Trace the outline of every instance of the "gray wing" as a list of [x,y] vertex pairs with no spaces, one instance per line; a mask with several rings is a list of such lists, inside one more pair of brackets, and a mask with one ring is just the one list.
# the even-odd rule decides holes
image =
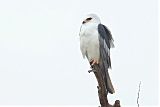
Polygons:
[[110,68],[111,68],[110,52],[110,48],[114,47],[113,41],[114,41],[112,37],[111,33],[107,28],[105,25],[101,24],[99,24],[98,27],[99,37],[100,35],[99,39],[100,43],[100,48],[101,50],[100,51],[104,50],[103,51],[102,53],[105,54],[99,57],[103,57],[107,62],[105,63],[107,63],[107,67]]
[[102,72],[106,87],[107,91],[112,94],[115,92],[111,81],[110,78],[108,71],[108,68],[111,68],[110,52],[110,48],[114,46],[113,43],[113,39],[111,34],[109,30],[104,25],[100,24],[98,26],[99,38],[99,42],[100,46],[99,51],[100,49],[100,63],[99,65]]
[[104,25],[103,24],[99,24],[98,27],[98,31],[100,35],[105,41],[109,49],[114,47],[113,41],[114,41],[112,37],[112,35],[108,28]]

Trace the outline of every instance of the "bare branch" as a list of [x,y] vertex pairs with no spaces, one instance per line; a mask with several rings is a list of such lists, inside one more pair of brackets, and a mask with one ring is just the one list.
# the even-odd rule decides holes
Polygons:
[[108,95],[108,91],[105,90],[107,90],[105,86],[105,82],[103,76],[103,75],[100,70],[101,70],[98,65],[93,65],[92,70],[87,71],[90,72],[88,73],[93,72],[94,73],[98,83],[97,90],[98,88],[98,93],[100,105],[99,107],[120,107],[120,101],[118,100],[117,99],[113,105],[109,104],[107,96]]
[[139,107],[139,97],[141,85],[141,81],[140,80],[139,86],[137,99],[137,103],[138,107]]

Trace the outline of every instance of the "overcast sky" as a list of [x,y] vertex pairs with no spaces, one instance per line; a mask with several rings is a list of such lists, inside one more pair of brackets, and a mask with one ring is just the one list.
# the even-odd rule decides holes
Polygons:
[[97,82],[93,74],[87,72],[90,68],[87,60],[83,60],[79,47],[79,31],[83,17],[89,13],[96,13],[100,18],[102,23],[106,25],[112,32],[115,43],[115,48],[111,50],[112,70],[109,71],[116,93],[112,95],[109,95],[109,102],[112,103],[117,99],[119,99],[123,105],[136,105],[137,94],[138,90],[138,85],[140,81],[142,82],[141,87],[139,103],[142,105],[158,105],[158,11],[157,0],[87,0],[0,0],[0,106],[5,104],[10,105],[18,104],[33,105],[99,105],[97,90]]

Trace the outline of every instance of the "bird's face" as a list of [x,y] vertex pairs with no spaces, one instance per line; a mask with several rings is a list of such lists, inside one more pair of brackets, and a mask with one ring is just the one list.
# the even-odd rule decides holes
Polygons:
[[100,20],[98,16],[94,14],[90,14],[88,15],[84,18],[84,19],[82,23],[84,25],[85,24],[89,24],[94,23],[99,24],[100,22]]
[[93,18],[91,17],[89,17],[85,19],[82,23],[83,24],[87,23],[92,22]]

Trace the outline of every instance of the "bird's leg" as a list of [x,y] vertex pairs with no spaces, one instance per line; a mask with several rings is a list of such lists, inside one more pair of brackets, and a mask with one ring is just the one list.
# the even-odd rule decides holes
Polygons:
[[96,65],[94,64],[99,64],[99,61],[97,60],[93,60],[95,59],[91,60],[91,66]]
[[92,70],[88,70],[89,74],[91,72],[96,72],[96,71],[93,67],[93,65],[98,64],[100,62],[96,60],[92,60],[90,61],[91,69]]

